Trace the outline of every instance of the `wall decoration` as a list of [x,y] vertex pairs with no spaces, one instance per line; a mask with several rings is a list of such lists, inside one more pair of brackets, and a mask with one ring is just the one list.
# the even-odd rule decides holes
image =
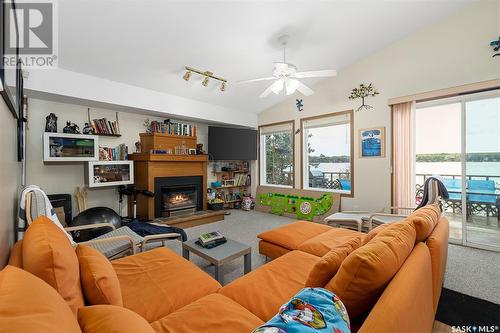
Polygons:
[[362,99],[362,105],[356,109],[356,111],[367,110],[373,109],[373,107],[367,104],[365,104],[365,98],[370,96],[373,97],[379,94],[379,93],[374,87],[372,83],[371,83],[367,85],[363,84],[360,84],[360,86],[352,90],[350,95],[348,98],[352,100],[360,98]]
[[359,129],[359,158],[370,157],[385,157],[385,127],[374,127],[376,128]]
[[65,127],[63,129],[63,133],[74,134],[80,134],[80,131],[78,125],[69,121],[67,121],[67,123]]
[[492,47],[494,52],[495,52],[492,57],[500,56],[500,51],[499,53],[500,47],[500,35],[497,40],[494,40],[490,42],[490,46]]
[[296,99],[296,106],[299,112],[302,112],[303,110],[303,100],[301,99]]
[[279,193],[261,193],[259,196],[259,203],[262,205],[271,207],[271,213],[282,216],[286,213],[295,214],[297,218],[312,221],[316,215],[317,216],[323,215],[329,211],[333,203],[333,195],[330,193],[326,193],[317,199],[310,197],[303,196],[301,197],[293,195],[287,195]]
[[57,131],[57,117],[54,113],[50,113],[46,118],[45,132],[51,132],[56,133]]

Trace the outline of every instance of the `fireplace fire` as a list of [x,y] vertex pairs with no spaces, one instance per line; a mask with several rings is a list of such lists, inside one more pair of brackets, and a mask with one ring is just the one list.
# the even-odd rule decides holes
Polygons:
[[197,207],[197,192],[196,185],[178,185],[176,186],[164,186],[161,188],[162,196],[162,216],[167,217],[189,213],[195,212]]

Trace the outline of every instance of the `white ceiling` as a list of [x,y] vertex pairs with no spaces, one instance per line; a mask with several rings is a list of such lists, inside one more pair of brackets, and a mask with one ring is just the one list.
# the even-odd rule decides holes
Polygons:
[[[325,69],[341,69],[407,35],[459,9],[473,0],[458,0],[326,1],[163,1],[59,0],[59,66],[62,68],[157,91],[169,93],[242,111],[259,112],[284,99],[282,95],[259,99],[259,95],[270,83],[262,82],[236,86],[235,81],[271,75],[274,62],[282,61],[282,51],[276,41],[277,36],[285,33],[291,36],[287,59],[302,71]],[[201,79],[186,82],[182,80],[184,65],[212,71],[230,81],[226,92],[221,93],[213,82],[206,88],[201,86]],[[316,79],[303,79],[304,84],[313,85]]]

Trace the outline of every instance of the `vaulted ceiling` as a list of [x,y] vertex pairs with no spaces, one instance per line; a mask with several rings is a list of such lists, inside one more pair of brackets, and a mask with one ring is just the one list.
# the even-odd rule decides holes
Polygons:
[[[164,92],[234,109],[257,113],[284,99],[283,95],[272,95],[265,99],[259,99],[259,95],[270,82],[262,82],[238,86],[235,81],[271,75],[274,63],[282,60],[282,50],[275,38],[285,33],[291,36],[286,60],[296,65],[300,71],[324,69],[342,69],[388,45],[442,18],[473,0],[455,0],[329,1],[157,1],[150,0],[122,1],[101,0],[97,1],[60,0],[59,5],[59,64],[61,68],[157,91]],[[219,86],[212,82],[208,87],[202,87],[200,78],[193,78],[188,82],[182,81],[183,69],[186,65],[213,72],[229,81],[228,89],[223,93],[218,90]],[[303,79],[304,84],[313,85],[317,79]]]

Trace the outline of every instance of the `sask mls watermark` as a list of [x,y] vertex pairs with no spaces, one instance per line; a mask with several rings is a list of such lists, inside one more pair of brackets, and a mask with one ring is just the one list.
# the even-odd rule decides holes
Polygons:
[[18,50],[19,58],[24,69],[51,68],[56,68],[58,61],[58,36],[57,13],[57,5],[55,1],[46,0],[42,1],[33,0],[29,1],[16,1],[13,5],[11,1],[1,0],[4,4],[4,16],[5,20],[4,25],[4,53],[2,61],[5,67],[16,68],[16,50]]

